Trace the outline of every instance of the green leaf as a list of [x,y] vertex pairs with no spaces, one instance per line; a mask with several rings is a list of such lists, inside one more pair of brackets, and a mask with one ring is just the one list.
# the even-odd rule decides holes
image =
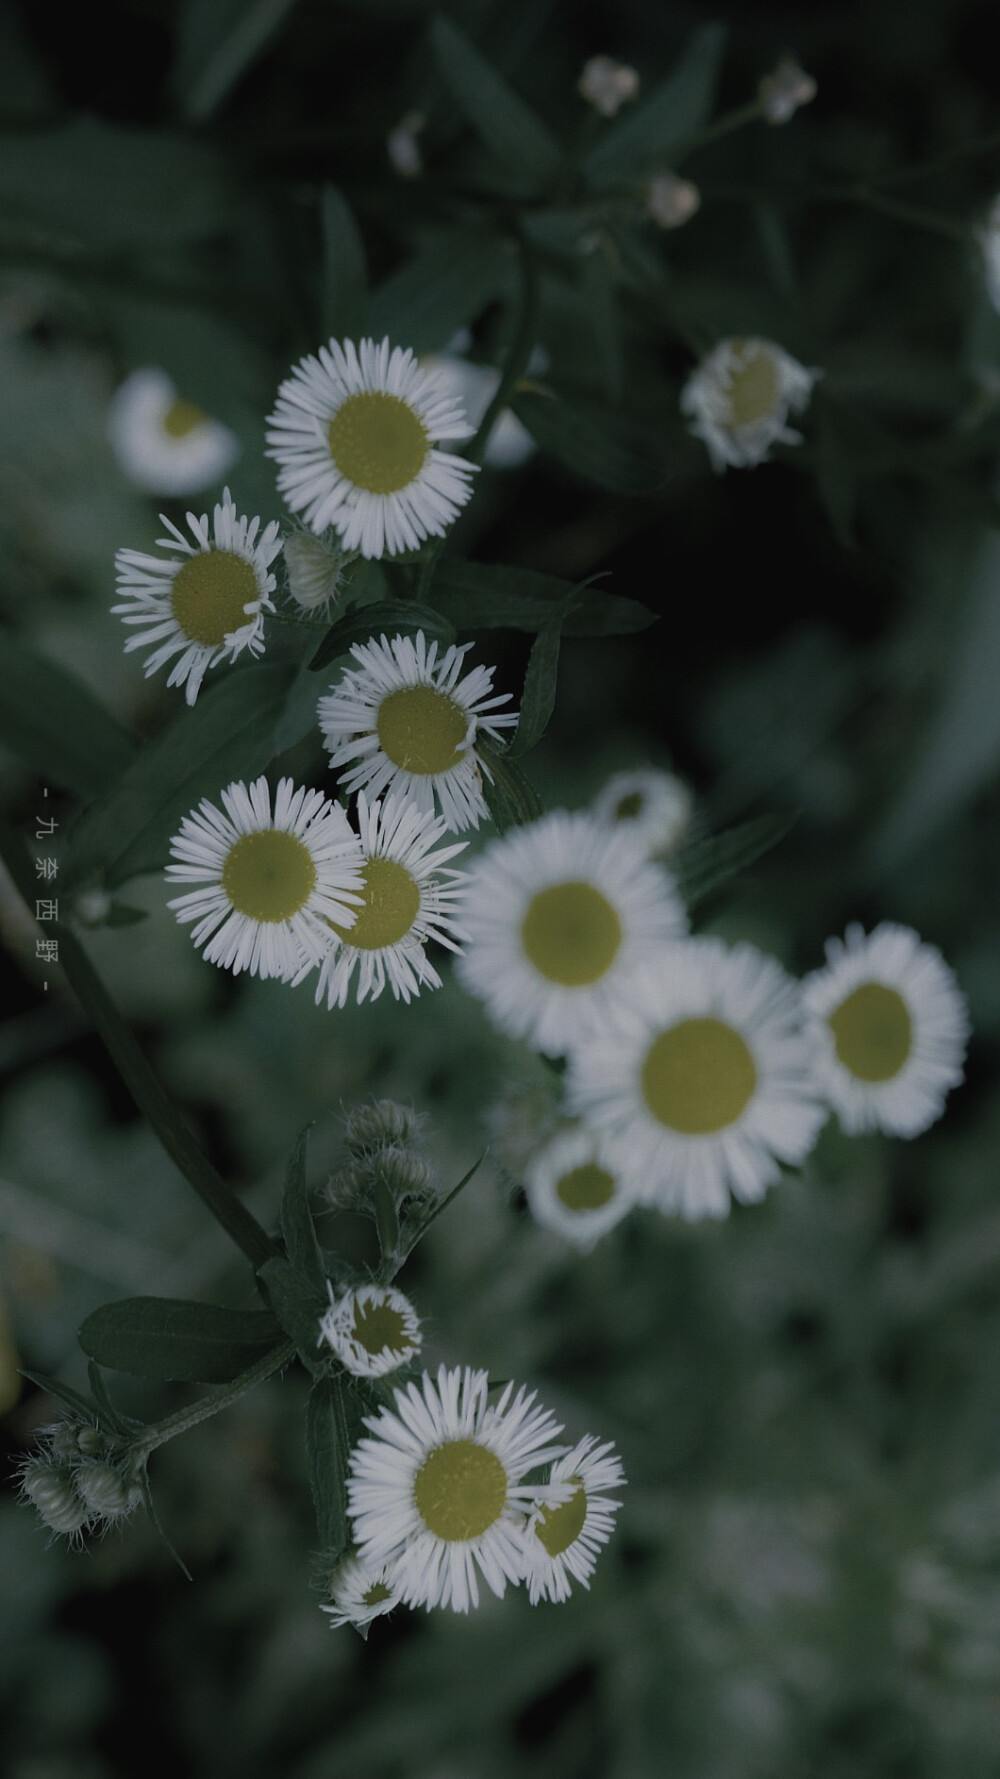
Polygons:
[[845,438],[835,410],[826,398],[817,403],[814,457],[819,492],[838,541],[845,549],[856,548],[855,525],[858,480],[855,457]]
[[125,772],[136,754],[136,744],[118,722],[74,678],[57,665],[41,657],[7,631],[0,631],[0,743],[40,777],[88,799],[97,796]]
[[614,492],[633,495],[649,494],[662,484],[666,466],[657,446],[633,424],[616,414],[571,404],[555,394],[520,390],[510,405],[542,450],[550,453],[582,478]]
[[504,79],[457,26],[439,14],[431,25],[431,45],[440,71],[460,112],[507,172],[511,172],[536,185],[551,182],[564,169],[564,158],[558,143],[533,110],[509,86]]
[[497,233],[482,227],[469,226],[436,233],[372,294],[368,326],[376,340],[384,335],[421,353],[441,350],[459,328],[472,323],[506,286],[513,266],[513,244]]
[[231,176],[222,160],[208,146],[189,139],[82,117],[57,129],[25,131],[0,135],[0,222],[11,235],[23,230],[31,245],[69,254],[83,248],[96,253],[121,252],[131,257],[155,249],[174,248],[218,232],[231,222],[235,207]]
[[357,339],[365,333],[367,320],[367,269],[364,245],[352,213],[337,188],[328,184],[322,191],[321,210],[323,245],[322,278],[322,330],[325,337]]
[[398,601],[387,600],[350,611],[335,623],[323,639],[308,664],[312,671],[319,670],[341,655],[347,653],[353,644],[366,642],[383,634],[390,638],[396,634],[413,635],[421,631],[428,637],[451,643],[454,639],[454,626],[436,610],[412,600]]
[[282,1233],[291,1264],[322,1293],[325,1289],[326,1271],[310,1210],[306,1174],[306,1166],[310,1123],[304,1127],[291,1151],[287,1167],[280,1214]]
[[288,664],[236,669],[200,697],[193,709],[186,709],[142,751],[133,764],[85,814],[71,835],[67,876],[73,884],[100,870],[111,888],[140,873],[158,870],[168,861],[170,839],[201,797],[215,798],[232,779],[250,780],[264,770],[275,753],[275,729],[296,669]]
[[417,1224],[407,1243],[404,1256],[400,1261],[400,1268],[439,1216],[449,1207],[476,1175],[488,1151],[484,1150],[453,1189]]
[[299,1358],[313,1376],[323,1375],[325,1367],[318,1354],[319,1320],[328,1305],[324,1295],[313,1281],[284,1258],[276,1255],[258,1269],[257,1276],[266,1298],[283,1329],[295,1343]]
[[798,819],[798,811],[769,814],[737,824],[717,835],[694,841],[684,847],[672,862],[681,894],[690,909],[749,867],[786,837]]
[[453,621],[457,629],[507,628],[536,634],[551,623],[553,603],[574,595],[572,606],[562,625],[563,635],[590,636],[634,633],[657,621],[657,615],[637,601],[588,587],[574,587],[570,582],[529,569],[469,562],[446,556],[435,570],[432,593],[436,608]]
[[584,159],[584,171],[599,185],[662,167],[673,152],[704,126],[713,108],[719,65],[725,38],[725,26],[710,23],[695,31],[676,67],[647,100],[621,117]]
[[547,728],[555,703],[560,645],[560,629],[557,621],[539,633],[532,647],[526,672],[517,728],[509,746],[508,758],[520,757],[538,743]]
[[490,814],[499,832],[503,834],[509,827],[537,820],[543,812],[540,800],[530,781],[502,749],[485,734],[479,734],[476,740],[476,750],[483,764],[483,793]]
[[306,1456],[320,1542],[325,1554],[334,1559],[346,1549],[350,1541],[346,1507],[346,1485],[350,1451],[348,1408],[348,1391],[342,1374],[320,1378],[313,1386],[308,1402],[306,1432]]
[[398,1253],[400,1229],[398,1212],[395,1200],[387,1181],[381,1173],[376,1173],[373,1190],[376,1227],[382,1259],[388,1263]]
[[622,398],[624,383],[624,355],[621,314],[619,308],[612,257],[613,247],[599,239],[582,260],[582,280],[584,304],[593,332],[597,363],[603,386],[603,392],[609,403],[618,404]]
[[82,1349],[91,1359],[113,1369],[164,1381],[226,1383],[264,1356],[280,1341],[281,1330],[274,1317],[265,1311],[237,1311],[210,1304],[151,1297],[139,1297],[106,1304],[87,1317],[78,1333]]
[[294,7],[297,0],[186,0],[179,27],[177,58],[171,74],[171,83],[181,115],[192,122],[202,122],[212,117],[229,93],[261,54]]

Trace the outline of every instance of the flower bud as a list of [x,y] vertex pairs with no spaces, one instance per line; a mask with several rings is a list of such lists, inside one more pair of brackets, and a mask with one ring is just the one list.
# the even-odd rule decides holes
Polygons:
[[33,1504],[44,1524],[57,1534],[73,1537],[83,1529],[89,1517],[88,1509],[79,1496],[68,1472],[43,1458],[29,1460],[23,1469],[20,1485],[22,1495]]
[[786,56],[778,64],[772,73],[762,78],[758,86],[758,95],[766,121],[773,125],[782,125],[790,121],[798,109],[810,103],[816,97],[817,85],[815,79],[804,71],[794,58]]
[[354,1155],[362,1155],[387,1145],[411,1144],[419,1139],[421,1119],[412,1109],[386,1098],[352,1108],[345,1121],[344,1138],[347,1147]]
[[117,1519],[133,1511],[141,1499],[140,1491],[121,1471],[103,1460],[83,1461],[76,1470],[74,1480],[79,1495],[90,1514],[108,1520]]
[[648,216],[664,230],[678,228],[688,221],[700,208],[701,196],[698,186],[666,170],[650,179],[645,188],[645,205]]
[[603,54],[590,58],[585,65],[578,82],[578,91],[602,116],[610,118],[616,115],[622,104],[635,99],[639,90],[639,75],[635,69]]
[[283,546],[289,591],[293,599],[303,612],[322,615],[335,604],[339,595],[345,553],[327,537],[315,535],[302,529],[293,531],[284,538]]

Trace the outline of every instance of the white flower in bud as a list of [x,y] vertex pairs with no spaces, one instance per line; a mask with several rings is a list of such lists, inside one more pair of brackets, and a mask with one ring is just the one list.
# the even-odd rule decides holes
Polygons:
[[77,1492],[69,1472],[44,1457],[28,1459],[21,1472],[20,1489],[23,1497],[32,1503],[45,1525],[55,1533],[73,1539],[78,1537],[86,1526],[90,1516],[89,1511]]
[[701,203],[701,195],[697,186],[668,170],[652,177],[647,183],[645,189],[645,206],[648,216],[664,230],[670,230],[682,226],[697,212]]
[[616,115],[622,104],[635,99],[639,91],[640,81],[636,70],[605,55],[599,55],[589,59],[585,65],[578,82],[578,91],[602,116],[610,118]]
[[347,1148],[357,1155],[388,1145],[409,1145],[419,1140],[423,1120],[412,1108],[389,1099],[381,1099],[353,1107],[345,1119],[344,1140]]
[[108,1522],[127,1517],[141,1502],[141,1490],[120,1470],[104,1460],[86,1460],[78,1466],[74,1476],[75,1487],[90,1515]]
[[298,529],[285,536],[283,544],[289,594],[301,610],[309,614],[323,615],[337,602],[340,592],[345,553],[334,540],[337,534],[329,532],[318,536],[304,529]]
[[402,178],[415,179],[421,176],[424,170],[423,158],[417,138],[425,125],[426,119],[420,111],[411,110],[406,113],[389,133],[386,139],[386,151],[392,167]]
[[787,124],[798,110],[813,101],[817,92],[817,84],[814,78],[805,72],[794,57],[786,56],[781,59],[772,73],[762,78],[758,86],[758,95],[766,121],[773,125]]

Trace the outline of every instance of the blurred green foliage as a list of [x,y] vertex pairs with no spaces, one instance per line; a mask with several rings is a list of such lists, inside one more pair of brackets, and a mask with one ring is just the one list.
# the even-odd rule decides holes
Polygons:
[[[1000,1745],[1000,1216],[996,1187],[1000,1013],[997,458],[1000,447],[1000,320],[987,301],[973,231],[1000,183],[992,9],[969,0],[765,7],[470,0],[435,11],[422,0],[119,0],[58,14],[9,2],[0,11],[0,630],[0,792],[26,835],[46,781],[64,840],[83,803],[98,795],[76,834],[81,882],[101,861],[144,919],[84,935],[111,992],[225,1173],[274,1228],[288,1149],[311,1118],[314,1183],[337,1161],[339,1111],[375,1091],[431,1112],[440,1179],[457,1180],[483,1147],[483,1119],[508,1077],[533,1066],[457,989],[330,1015],[278,984],[234,981],[200,963],[150,871],[190,790],[170,748],[181,701],[141,675],[110,612],[114,550],[151,546],[158,507],[123,480],[106,441],[106,400],[128,369],[154,363],[241,437],[232,485],[242,510],[280,516],[262,431],[279,377],[329,332],[367,326],[428,352],[469,327],[473,358],[499,365],[515,350],[529,263],[532,340],[514,405],[541,449],[525,470],[484,471],[426,596],[445,622],[466,620],[504,688],[519,690],[550,576],[623,599],[607,632],[565,623],[552,725],[527,769],[545,804],[585,802],[608,771],[643,758],[675,762],[695,783],[701,831],[801,811],[787,839],[701,905],[703,927],[753,939],[801,970],[848,918],[909,920],[946,952],[970,998],[976,1034],[968,1081],[939,1127],[913,1145],[825,1136],[806,1172],[717,1228],[636,1215],[583,1260],[535,1227],[488,1162],[421,1248],[402,1280],[427,1321],[429,1360],[467,1361],[536,1384],[575,1435],[590,1428],[619,1442],[630,1481],[620,1525],[588,1593],[559,1608],[491,1600],[468,1622],[442,1612],[330,1635],[307,1581],[317,1538],[305,1463],[306,1378],[293,1373],[157,1454],[152,1470],[161,1519],[196,1577],[189,1586],[140,1516],[80,1557],[53,1546],[9,1491],[0,1500],[0,1713],[12,1779],[109,1779],[162,1756],[190,1774],[343,1779],[660,1779],[993,1779]],[[54,971],[43,990],[30,921],[4,886],[0,1288],[21,1363],[86,1384],[75,1331],[114,1297],[189,1297],[252,1309],[244,1271],[134,1110]],[[798,447],[768,467],[716,478],[679,418],[677,396],[695,357],[726,333],[764,333],[823,373]],[[221,679],[192,717],[207,778],[250,742],[302,778],[323,772],[307,686],[277,638],[266,669]],[[790,43],[819,82],[818,100],[790,124],[697,136],[746,102]],[[637,66],[641,98],[603,124],[575,92],[585,57],[602,51]],[[700,185],[701,211],[671,234],[645,218],[642,181],[667,164]],[[116,1402],[148,1417],[188,1399],[190,1387],[111,1376]],[[11,1463],[56,1406],[30,1390],[3,1425]],[[394,172],[385,139],[413,111],[423,176]],[[368,605],[400,594],[376,567],[351,588]],[[360,1229],[328,1216],[323,1239],[359,1253]]]

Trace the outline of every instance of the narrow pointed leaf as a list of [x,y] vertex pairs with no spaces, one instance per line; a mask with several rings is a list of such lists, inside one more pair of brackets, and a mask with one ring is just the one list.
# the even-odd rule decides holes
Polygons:
[[667,466],[660,445],[617,414],[573,404],[550,392],[520,391],[510,405],[542,450],[548,452],[581,478],[613,492],[632,495],[649,495],[662,484]]
[[437,233],[372,293],[368,326],[376,340],[386,334],[420,353],[441,350],[460,327],[470,325],[504,289],[510,278],[514,259],[513,244],[495,231],[482,227],[469,227]]
[[296,4],[296,0],[188,0],[181,15],[177,59],[171,79],[182,116],[196,123],[211,118],[270,42]]
[[353,215],[342,195],[333,185],[324,187],[321,199],[323,246],[322,281],[322,319],[324,336],[339,339],[360,337],[366,331],[367,311],[367,270],[364,246]]
[[325,1553],[334,1558],[347,1548],[349,1535],[346,1506],[346,1486],[350,1447],[348,1391],[342,1375],[320,1378],[314,1385],[308,1402],[306,1430],[306,1457],[320,1543]]
[[268,1261],[258,1269],[257,1278],[274,1314],[284,1330],[295,1343],[299,1358],[312,1375],[319,1376],[324,1368],[320,1355],[319,1338],[319,1320],[327,1306],[326,1298],[318,1286],[283,1257],[278,1256]]
[[574,597],[562,624],[562,634],[572,636],[592,636],[635,633],[657,621],[657,614],[636,600],[621,597],[593,587],[574,587],[570,582],[532,570],[512,566],[484,564],[446,557],[435,569],[432,594],[437,609],[451,619],[458,631],[502,627],[535,634],[551,624],[553,604]]
[[78,1333],[82,1349],[90,1358],[112,1369],[166,1381],[227,1383],[262,1357],[280,1341],[281,1330],[275,1318],[265,1311],[237,1311],[210,1304],[142,1296],[104,1305],[87,1317]]
[[374,1202],[378,1240],[383,1261],[390,1261],[397,1252],[399,1244],[400,1227],[397,1206],[390,1187],[382,1175],[377,1175],[374,1184]]
[[95,1405],[71,1387],[45,1373],[25,1369],[21,1369],[20,1375],[32,1382],[45,1392],[57,1398],[77,1416],[81,1416],[90,1424],[96,1420]]
[[691,842],[675,858],[673,865],[680,891],[690,909],[749,867],[786,837],[798,819],[798,812],[781,812],[766,815],[735,825],[719,834]]
[[522,100],[461,30],[449,20],[438,15],[431,26],[431,44],[440,72],[458,109],[505,169],[536,185],[551,182],[563,169],[564,159],[558,143],[530,106]]
[[144,1506],[154,1531],[168,1554],[180,1569],[188,1581],[194,1580],[191,1573],[167,1536],[161,1524],[155,1508],[147,1471],[143,1468],[139,1480],[139,1485],[142,1493]]
[[560,646],[560,630],[558,620],[539,632],[532,647],[526,673],[517,728],[509,747],[509,758],[518,758],[537,744],[547,728],[555,704]]
[[308,1197],[306,1167],[310,1123],[300,1134],[289,1157],[281,1206],[281,1228],[290,1261],[294,1267],[322,1292],[325,1288],[326,1273],[321,1250],[317,1239]]
[[588,154],[584,163],[585,172],[597,183],[604,183],[662,167],[666,158],[703,127],[711,115],[726,28],[718,24],[706,24],[694,33],[677,65],[646,101],[624,114]]
[[533,786],[510,756],[487,736],[480,734],[476,741],[476,750],[489,770],[483,770],[483,793],[491,816],[500,834],[515,826],[537,820],[543,812],[541,802]]

